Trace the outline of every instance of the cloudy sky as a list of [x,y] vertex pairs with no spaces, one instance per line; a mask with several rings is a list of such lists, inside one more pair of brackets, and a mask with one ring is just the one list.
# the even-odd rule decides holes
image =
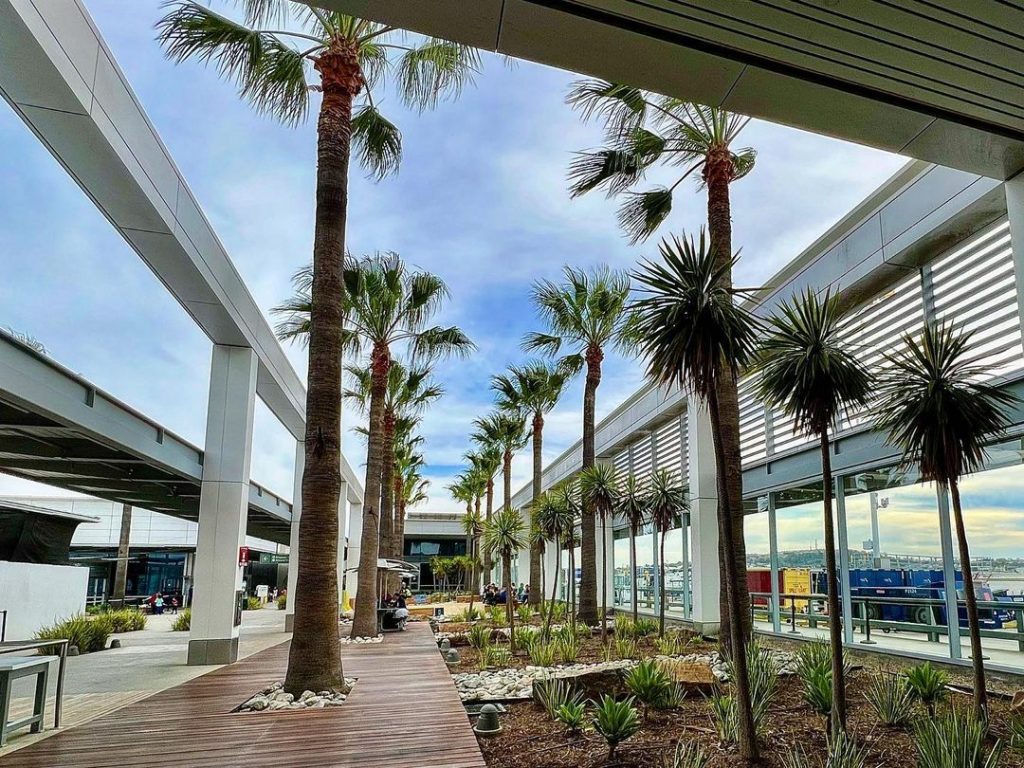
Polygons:
[[[510,66],[489,57],[476,83],[458,100],[423,116],[403,110],[393,96],[384,95],[381,106],[404,131],[404,158],[400,175],[377,184],[353,172],[348,242],[354,254],[393,249],[414,265],[443,276],[453,295],[440,320],[461,326],[480,348],[471,359],[441,365],[438,372],[448,394],[423,420],[432,496],[423,509],[440,511],[457,508],[444,491],[465,453],[472,419],[489,410],[489,376],[524,358],[518,346],[524,332],[540,329],[528,301],[532,280],[557,277],[563,264],[629,266],[655,246],[630,247],[615,227],[615,203],[596,196],[571,202],[566,191],[566,169],[573,151],[598,145],[600,129],[585,125],[562,103],[573,74],[527,63]],[[0,324],[31,334],[47,346],[50,355],[193,443],[202,444],[211,347],[209,341],[12,112],[0,106],[0,247],[6,270],[0,286]],[[84,0],[96,22],[262,309],[268,310],[288,295],[290,274],[310,260],[315,160],[313,124],[290,129],[254,114],[214,72],[197,64],[167,63],[152,35],[161,8],[155,0]],[[757,121],[746,129],[743,142],[758,149],[757,170],[734,187],[734,243],[743,250],[736,283],[752,287],[767,279],[904,163],[900,157]],[[253,478],[287,497],[291,495],[294,442],[261,403],[257,411]],[[582,382],[576,381],[547,422],[546,462],[579,438]],[[642,383],[638,363],[609,355],[598,399],[598,417],[610,411]],[[705,201],[696,186],[680,190],[668,231],[693,231],[702,223]],[[54,493],[51,489],[0,476],[0,493]],[[362,471],[364,447],[359,437],[347,432],[344,446],[352,464]],[[514,462],[516,488],[528,476],[530,459],[524,454]],[[287,349],[296,370],[306,371],[302,348]],[[358,414],[346,413],[346,427],[357,424]]]

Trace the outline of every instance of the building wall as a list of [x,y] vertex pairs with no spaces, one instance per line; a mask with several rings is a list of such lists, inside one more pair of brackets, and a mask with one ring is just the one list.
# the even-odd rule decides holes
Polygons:
[[4,561],[0,563],[0,610],[7,610],[5,640],[29,640],[40,627],[84,611],[85,606],[89,569],[84,567],[47,565]]

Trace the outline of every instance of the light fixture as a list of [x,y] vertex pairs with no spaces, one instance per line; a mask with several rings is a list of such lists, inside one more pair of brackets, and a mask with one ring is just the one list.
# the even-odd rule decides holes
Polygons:
[[501,732],[502,728],[498,716],[498,709],[492,704],[485,704],[481,709],[477,722],[473,730],[479,736],[492,736]]

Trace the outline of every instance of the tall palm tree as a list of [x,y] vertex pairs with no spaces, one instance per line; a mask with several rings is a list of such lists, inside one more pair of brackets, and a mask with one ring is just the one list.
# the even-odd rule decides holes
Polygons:
[[525,524],[518,510],[506,505],[484,525],[483,537],[485,549],[501,559],[503,572],[503,581],[506,588],[506,609],[510,632],[510,647],[513,654],[516,650],[515,644],[514,621],[515,614],[514,605],[514,585],[512,580],[511,561],[513,556],[525,546]]
[[399,421],[398,436],[394,450],[393,490],[394,496],[394,533],[390,556],[401,560],[404,555],[404,536],[407,511],[428,499],[427,490],[431,482],[422,476],[422,470],[425,465],[424,457],[416,451],[416,447],[423,442],[422,436],[411,434],[411,426],[417,421],[407,418]]
[[[364,492],[363,523],[358,581],[359,598],[356,602],[352,636],[375,636],[377,625],[377,568],[380,540],[380,507],[384,459],[390,461],[385,444],[385,417],[389,372],[393,362],[393,350],[398,347],[407,348],[412,368],[445,355],[466,355],[474,346],[459,328],[428,325],[449,295],[446,285],[438,276],[424,272],[411,272],[394,252],[364,258],[344,269],[345,292],[339,297],[347,324],[342,333],[342,352],[356,356],[369,347],[370,391],[368,413],[368,444]],[[310,331],[312,270],[306,268],[296,274],[296,295],[273,311],[284,317],[277,328],[280,338],[306,340]]]
[[662,263],[644,260],[632,275],[639,285],[640,296],[633,304],[632,332],[647,363],[647,378],[660,384],[673,384],[690,391],[708,405],[715,456],[719,512],[718,517],[726,599],[723,616],[731,641],[725,648],[734,662],[740,754],[747,760],[757,760],[758,749],[751,705],[746,655],[743,613],[747,611],[745,565],[741,568],[733,548],[737,539],[733,527],[743,522],[732,512],[742,509],[742,497],[735,492],[741,466],[728,439],[720,393],[727,388],[722,381],[735,383],[740,369],[747,366],[754,354],[756,331],[755,318],[735,301],[737,291],[732,288],[728,269],[719,265],[717,255],[709,249],[702,230],[698,243],[684,237],[661,242]]
[[495,446],[500,448],[502,456],[503,486],[503,509],[511,509],[511,482],[512,460],[515,454],[525,446],[528,440],[525,418],[521,412],[500,410],[474,420],[475,432],[471,438],[481,446]]
[[854,351],[844,346],[840,335],[843,316],[838,297],[827,293],[821,298],[808,288],[802,295],[782,304],[770,318],[755,361],[755,370],[759,373],[758,392],[768,407],[778,407],[794,420],[794,429],[817,437],[820,445],[822,466],[824,531],[830,640],[832,648],[832,704],[830,720],[833,739],[846,727],[846,704],[840,605],[832,504],[832,479],[829,431],[844,408],[866,407],[871,391],[871,381],[867,369]]
[[606,536],[608,519],[612,516],[619,503],[619,479],[613,467],[605,463],[599,463],[582,471],[579,476],[579,484],[582,501],[593,509],[601,525],[602,582],[601,599],[601,640],[607,642],[607,588],[608,564]]
[[[466,453],[466,458],[472,466],[474,472],[479,473],[485,480],[485,495],[486,503],[483,520],[484,524],[493,515],[494,488],[494,479],[502,465],[502,448],[496,444],[481,444],[477,451]],[[493,567],[491,555],[485,548],[482,559],[482,567],[485,581],[490,581]]]
[[668,532],[675,527],[681,516],[689,508],[686,498],[686,493],[671,472],[663,468],[657,470],[651,477],[649,501],[650,516],[655,529],[659,535],[659,634],[664,637],[665,627],[665,613],[668,600],[666,593],[666,568],[665,543]]
[[[597,80],[584,80],[573,83],[566,101],[587,120],[594,118],[604,121],[608,143],[599,150],[579,153],[569,169],[572,196],[578,196],[596,189],[625,197],[619,212],[619,223],[634,244],[649,238],[670,215],[674,192],[685,179],[696,176],[707,193],[707,223],[711,246],[724,281],[731,289],[733,256],[730,184],[746,176],[754,167],[757,152],[750,148],[733,148],[750,119],[726,110],[654,94],[628,85]],[[721,388],[717,394],[723,451],[729,471],[719,503],[719,518],[726,508],[734,515],[732,550],[739,572],[746,568],[742,496],[742,480],[737,382],[728,376],[718,382]],[[661,186],[637,191],[649,170],[657,166],[678,169],[677,180],[668,187]],[[737,594],[741,603],[744,637],[750,634],[749,596],[745,579],[738,585]],[[722,636],[729,638],[728,612],[723,611]],[[727,598],[724,584],[720,586],[723,608]],[[725,544],[720,540],[720,559],[725,559]]]
[[[313,246],[312,317],[308,359],[304,469],[302,483],[303,512],[299,525],[298,579],[292,599],[296,613],[284,689],[298,696],[303,690],[344,689],[337,625],[337,510],[340,488],[343,295],[343,277],[350,155],[354,148],[358,162],[377,178],[384,178],[399,167],[402,144],[400,130],[379,112],[371,95],[392,83],[401,101],[417,109],[433,108],[440,99],[456,96],[480,68],[476,50],[432,37],[411,42],[402,31],[381,24],[278,0],[245,0],[243,21],[234,21],[192,0],[171,2],[156,31],[168,57],[177,62],[192,59],[215,64],[221,76],[237,83],[239,95],[260,112],[293,126],[305,121],[313,91],[322,94],[317,124],[317,168],[315,226]],[[280,29],[293,21],[293,31]]]
[[[519,367],[511,366],[508,374],[492,377],[492,388],[498,392],[498,408],[504,410],[519,410],[531,418],[531,428],[533,455],[532,506],[536,504],[542,492],[543,458],[543,437],[544,417],[555,405],[560,397],[567,378],[566,372],[539,362],[532,362]],[[543,592],[541,560],[541,545],[534,540],[530,550],[530,604],[537,606],[542,602]]]
[[553,544],[558,562],[552,578],[551,600],[545,616],[545,623],[543,635],[546,641],[550,636],[550,625],[552,614],[551,606],[553,606],[557,598],[561,556],[560,549],[566,533],[574,527],[575,523],[574,513],[572,509],[561,501],[558,495],[550,490],[542,495],[536,503],[534,514],[534,518],[538,528],[546,541]]
[[[975,711],[979,718],[987,718],[987,693],[973,575],[959,489],[959,478],[982,468],[985,457],[985,444],[1001,437],[1011,422],[1007,409],[1018,403],[1017,398],[1008,392],[980,381],[988,375],[979,358],[970,351],[972,334],[955,330],[952,325],[926,326],[919,340],[906,334],[901,351],[885,356],[891,365],[881,381],[877,428],[888,433],[888,441],[902,450],[905,465],[917,464],[922,481],[935,481],[943,493],[950,495],[958,544],[972,654]],[[954,615],[948,621],[958,621]]]
[[[586,271],[567,266],[563,269],[564,283],[558,284],[546,279],[535,283],[532,290],[532,299],[548,333],[527,333],[522,346],[528,351],[539,351],[552,356],[560,355],[567,346],[569,351],[561,359],[559,366],[563,371],[577,371],[586,366],[583,411],[582,468],[587,469],[595,464],[596,392],[601,380],[601,365],[606,349],[613,346],[624,350],[625,307],[630,289],[628,274],[602,266]],[[597,623],[597,614],[595,518],[594,511],[589,505],[584,505],[581,518],[581,553],[580,620],[592,625]]]
[[638,592],[636,564],[636,539],[648,516],[649,506],[649,494],[635,474],[629,473],[623,480],[618,496],[617,514],[621,515],[628,525],[630,553],[630,560],[632,564],[631,583],[631,591],[632,617],[635,623],[638,618]]

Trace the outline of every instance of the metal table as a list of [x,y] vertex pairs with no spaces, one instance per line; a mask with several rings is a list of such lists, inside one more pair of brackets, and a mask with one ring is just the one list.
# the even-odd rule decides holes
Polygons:
[[25,651],[34,650],[57,648],[58,664],[58,671],[54,713],[54,728],[60,728],[66,659],[69,641],[65,639],[39,641],[16,641],[0,642],[0,654],[17,653]]

